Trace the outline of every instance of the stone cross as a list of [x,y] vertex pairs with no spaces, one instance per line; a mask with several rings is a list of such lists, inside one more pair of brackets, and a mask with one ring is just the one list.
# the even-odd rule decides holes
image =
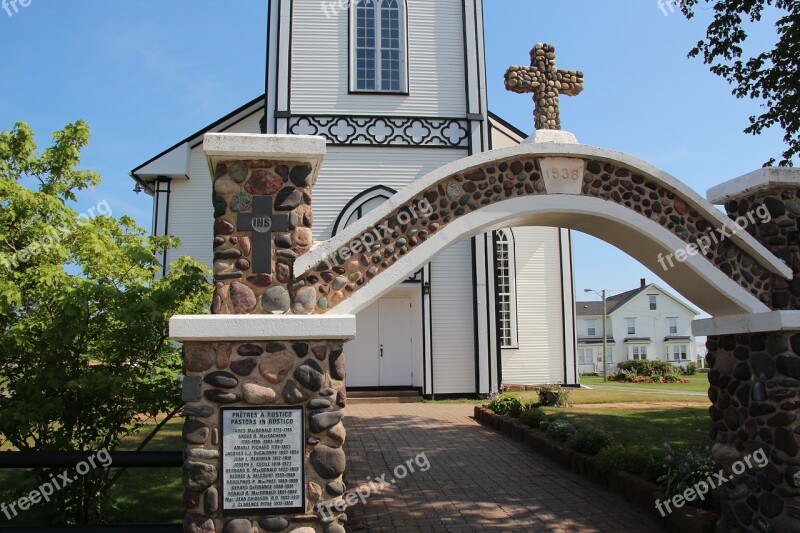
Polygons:
[[573,96],[578,95],[584,89],[584,76],[582,72],[571,70],[557,70],[555,56],[555,46],[538,42],[531,51],[531,66],[513,66],[508,69],[505,76],[506,89],[518,93],[532,93],[535,105],[534,117],[536,130],[548,129],[553,130],[561,130],[559,106],[559,94]]
[[268,196],[255,196],[253,200],[253,213],[239,213],[237,220],[237,231],[252,231],[252,273],[272,273],[272,247],[273,243],[272,236],[272,231],[284,232],[289,230],[289,215],[273,215],[273,198]]

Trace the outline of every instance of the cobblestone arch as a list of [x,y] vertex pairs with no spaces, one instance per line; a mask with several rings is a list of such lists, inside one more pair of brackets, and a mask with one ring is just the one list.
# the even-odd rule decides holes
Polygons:
[[[579,145],[529,144],[476,156],[438,170],[416,182],[339,235],[298,258],[294,266],[295,277],[289,288],[295,301],[304,303],[293,307],[294,313],[351,313],[359,310],[456,240],[504,226],[525,225],[547,225],[573,228],[592,234],[624,250],[656,272],[689,299],[714,316],[766,311],[772,307],[771,291],[791,278],[791,270],[746,232],[678,180],[644,162],[620,153]],[[685,262],[676,259],[676,250],[694,250],[697,255],[684,254]],[[796,309],[799,302],[790,297],[783,308]]]

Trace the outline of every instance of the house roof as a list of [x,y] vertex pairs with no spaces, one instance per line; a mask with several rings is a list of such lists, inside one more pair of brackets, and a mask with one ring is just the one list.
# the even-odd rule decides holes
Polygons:
[[[661,287],[654,283],[652,283],[638,288],[607,297],[607,314],[610,315],[641,293],[646,291],[654,287],[680,304],[696,315],[701,314],[698,310],[686,304]],[[586,302],[576,302],[576,316],[602,316],[603,312],[603,305],[602,301],[590,301]]]

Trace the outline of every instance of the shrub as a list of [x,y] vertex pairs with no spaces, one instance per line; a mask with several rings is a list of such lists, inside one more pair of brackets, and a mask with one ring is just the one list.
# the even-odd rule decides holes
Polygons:
[[675,369],[671,363],[664,361],[639,359],[641,360],[632,360],[620,362],[617,366],[622,370],[632,371],[641,376],[649,376],[671,374],[675,374]]
[[520,399],[515,395],[505,393],[490,401],[487,407],[498,415],[517,417],[522,413],[524,407]]
[[694,375],[697,373],[698,367],[697,363],[693,362],[689,362],[686,366],[681,372],[685,375]]
[[571,390],[557,385],[545,385],[538,388],[539,402],[539,406],[547,406],[564,408],[568,406],[568,401]]
[[519,422],[520,422],[534,428],[539,428],[542,422],[546,421],[547,415],[541,409],[537,408],[531,408],[522,412],[519,417]]
[[611,435],[604,430],[600,428],[584,427],[586,428],[579,428],[570,440],[571,445],[576,451],[591,455],[595,455],[608,446],[614,441]]
[[576,432],[576,427],[564,419],[558,419],[547,424],[546,435],[549,437],[561,441],[568,441]]
[[597,455],[597,462],[599,467],[605,472],[617,470],[636,475],[651,475],[655,466],[655,459],[653,453],[648,449],[642,446],[635,445],[631,446],[624,446],[620,444],[613,444],[601,450]]
[[[712,477],[718,468],[709,448],[706,444],[695,448],[686,447],[673,449],[669,444],[665,444],[665,455],[663,467],[665,472],[657,481],[668,497],[683,493],[687,488],[693,487],[698,483]],[[709,508],[713,508],[713,491],[709,491],[704,502],[697,501],[694,505]]]

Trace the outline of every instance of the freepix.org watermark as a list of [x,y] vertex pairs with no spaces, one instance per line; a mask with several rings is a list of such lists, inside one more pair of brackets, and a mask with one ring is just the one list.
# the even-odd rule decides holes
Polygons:
[[[341,264],[347,261],[351,257],[359,254],[363,252],[366,253],[370,252],[372,246],[390,237],[394,230],[389,227],[389,222],[379,224],[370,231],[363,233],[357,238],[353,240],[346,246],[341,248],[331,257],[331,255],[322,262],[330,265],[332,260],[334,264]],[[427,200],[423,199],[409,207],[403,209],[395,216],[395,222],[401,226],[407,225],[420,219],[426,218],[432,214],[435,209]]]
[[0,7],[6,12],[9,17],[12,17],[20,12],[20,7],[25,8],[29,7],[33,0],[2,0],[0,3]]
[[26,264],[37,256],[50,250],[57,242],[70,236],[74,230],[74,228],[97,216],[112,216],[112,210],[105,199],[95,206],[77,216],[73,224],[65,224],[59,227],[50,227],[45,235],[38,240],[33,242],[26,247],[7,256],[0,256],[0,266],[9,269],[16,269],[22,264]]
[[328,19],[332,18],[341,12],[349,9],[351,5],[357,4],[360,0],[324,0],[322,3],[322,9]]
[[657,4],[658,8],[663,14],[666,17],[680,10],[684,6],[685,2],[684,0],[657,0]]
[[681,263],[686,261],[690,256],[694,256],[699,254],[704,255],[711,249],[712,245],[716,245],[728,238],[736,234],[741,230],[745,230],[750,224],[755,224],[757,217],[762,223],[766,223],[771,220],[771,216],[765,205],[760,206],[744,215],[738,217],[733,222],[736,227],[732,229],[726,226],[714,229],[706,235],[699,237],[696,243],[688,244],[685,248],[676,250],[672,253],[665,255],[659,252],[657,260],[665,272],[676,265],[672,258]]
[[[700,481],[693,486],[688,488],[681,494],[674,495],[671,499],[655,501],[655,507],[663,517],[684,506],[687,502],[691,502],[696,500],[705,501],[705,496],[712,490],[722,485],[731,480],[733,476],[725,476],[725,471],[721,469],[712,476],[707,477],[706,480]],[[755,467],[764,468],[769,462],[769,460],[763,448],[735,462],[731,466],[731,470],[735,476],[741,475],[747,470]]]
[[374,494],[378,494],[388,487],[418,471],[426,472],[432,467],[424,451],[415,457],[397,465],[392,471],[394,478],[386,480],[386,472],[377,478],[367,477],[367,483],[345,493],[335,501],[324,504],[317,504],[317,511],[322,519],[330,519],[336,514],[345,512],[347,508],[355,505],[360,501],[363,505]]
[[26,511],[43,501],[48,503],[55,492],[63,489],[78,480],[78,476],[83,476],[91,470],[98,468],[109,468],[112,464],[111,454],[105,448],[85,458],[75,466],[76,476],[71,476],[69,471],[62,472],[58,475],[50,474],[50,481],[43,483],[35,490],[11,503],[0,503],[0,509],[7,519],[11,520],[18,516],[19,512]]

